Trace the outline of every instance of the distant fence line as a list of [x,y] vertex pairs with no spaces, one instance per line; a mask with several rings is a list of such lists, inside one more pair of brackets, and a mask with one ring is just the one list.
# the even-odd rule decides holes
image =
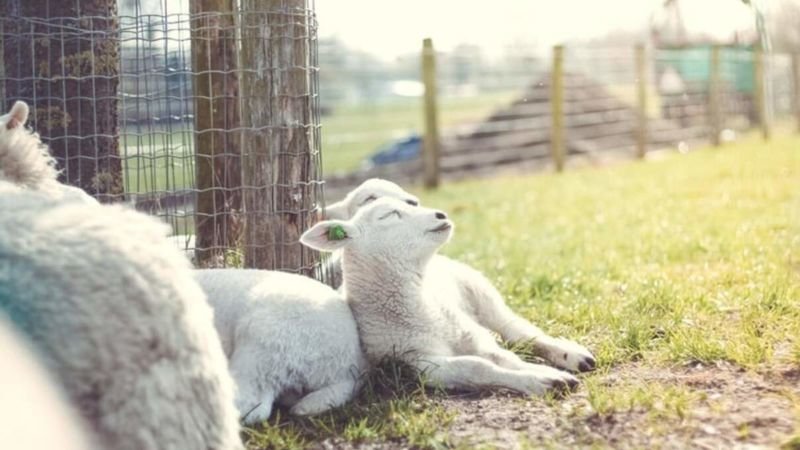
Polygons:
[[530,74],[527,86],[508,102],[497,106],[485,119],[467,125],[441,126],[442,118],[448,116],[441,109],[442,80],[435,75],[437,55],[430,40],[426,40],[422,51],[420,79],[425,87],[420,109],[422,128],[422,152],[417,158],[361,170],[349,174],[326,177],[330,190],[335,191],[374,175],[436,187],[442,177],[452,179],[510,167],[550,165],[560,171],[571,156],[603,159],[605,153],[643,158],[652,149],[685,147],[702,141],[719,145],[726,129],[737,131],[758,128],[767,139],[774,119],[794,116],[800,130],[800,58],[796,55],[775,54],[765,55],[757,48],[743,46],[705,45],[665,48],[648,48],[642,44],[620,49],[554,47],[549,69]]

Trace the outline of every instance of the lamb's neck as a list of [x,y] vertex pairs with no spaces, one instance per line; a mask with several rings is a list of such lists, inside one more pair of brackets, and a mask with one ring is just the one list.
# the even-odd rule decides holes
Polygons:
[[367,258],[350,254],[345,251],[342,258],[342,264],[345,293],[356,314],[362,313],[377,314],[391,314],[396,321],[399,316],[405,316],[418,309],[417,305],[421,302],[423,278],[427,261],[417,262],[406,262],[398,261],[390,257],[382,257],[378,255]]

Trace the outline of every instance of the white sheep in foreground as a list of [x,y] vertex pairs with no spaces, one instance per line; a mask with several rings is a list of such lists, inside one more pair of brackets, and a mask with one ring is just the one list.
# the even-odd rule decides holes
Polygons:
[[26,340],[15,329],[0,312],[0,360],[4,366],[0,373],[0,449],[27,450],[57,449],[64,450],[87,450],[91,448],[90,441],[83,424],[67,402],[60,389],[46,371]]
[[464,290],[455,277],[439,277],[427,268],[438,248],[449,240],[453,226],[444,213],[421,207],[414,207],[397,199],[381,198],[360,209],[350,221],[334,220],[320,222],[301,236],[301,243],[323,252],[343,249],[342,262],[344,281],[343,290],[356,319],[364,352],[371,362],[390,356],[398,356],[424,373],[427,383],[450,388],[480,388],[501,387],[527,394],[542,395],[551,390],[561,391],[576,386],[579,381],[570,374],[548,366],[525,362],[512,352],[501,348],[491,333],[464,311]]
[[99,448],[116,450],[171,449],[242,449],[234,400],[234,388],[213,322],[212,312],[184,257],[165,242],[167,226],[152,218],[122,207],[105,206],[92,202],[71,201],[59,193],[52,162],[36,136],[23,128],[28,108],[16,104],[8,115],[0,117],[0,212],[0,265],[0,309],[31,342],[74,406],[85,419]]
[[359,376],[366,366],[360,345],[355,320],[342,295],[325,285],[307,277],[274,271],[234,269],[207,269],[195,271],[195,278],[205,291],[214,310],[214,321],[229,363],[231,373],[237,385],[236,405],[246,424],[258,423],[269,417],[275,401],[291,407],[290,412],[299,415],[317,414],[348,401],[356,394]]
[[[436,254],[426,268],[426,277],[434,279],[448,279],[450,283],[458,286],[460,293],[457,307],[481,325],[497,333],[508,342],[532,342],[535,352],[557,367],[573,371],[587,371],[595,369],[595,359],[586,348],[570,340],[548,336],[540,329],[525,319],[515,314],[506,304],[501,294],[483,274],[467,265],[444,256]],[[418,198],[407,192],[395,183],[380,179],[369,179],[352,191],[341,201],[333,204],[326,209],[326,218],[346,220],[354,216],[359,208],[381,198],[393,198],[414,206],[419,204]],[[336,289],[341,285],[342,278],[341,257],[340,252],[336,252],[329,260],[328,272]]]

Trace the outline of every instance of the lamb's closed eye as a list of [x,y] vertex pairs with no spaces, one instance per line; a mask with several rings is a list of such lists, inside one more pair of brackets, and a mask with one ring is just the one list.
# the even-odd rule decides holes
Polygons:
[[359,204],[359,206],[362,206],[377,199],[378,198],[374,195],[370,195]]
[[378,220],[383,220],[393,215],[395,215],[399,218],[402,218],[402,216],[400,212],[396,210],[394,210],[381,216]]

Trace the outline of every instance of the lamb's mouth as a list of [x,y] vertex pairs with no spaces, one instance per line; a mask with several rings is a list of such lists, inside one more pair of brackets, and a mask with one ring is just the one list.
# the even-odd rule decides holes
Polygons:
[[446,222],[445,222],[435,228],[428,230],[428,232],[432,232],[434,233],[446,231],[450,229],[452,227],[450,223]]

